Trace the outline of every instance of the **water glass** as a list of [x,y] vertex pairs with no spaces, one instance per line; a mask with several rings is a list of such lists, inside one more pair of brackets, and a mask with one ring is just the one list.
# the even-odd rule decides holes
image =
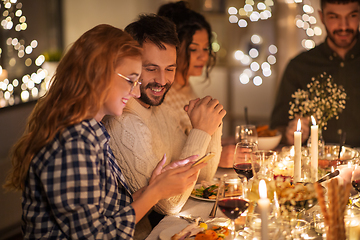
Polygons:
[[253,142],[257,144],[258,142],[258,137],[256,127],[255,125],[239,125],[241,126],[237,126],[235,130],[235,141],[238,142]]
[[267,150],[256,150],[258,151],[253,151],[251,154],[251,161],[253,173],[255,178],[268,180],[273,179],[273,175],[274,165],[277,159],[277,155],[275,151]]

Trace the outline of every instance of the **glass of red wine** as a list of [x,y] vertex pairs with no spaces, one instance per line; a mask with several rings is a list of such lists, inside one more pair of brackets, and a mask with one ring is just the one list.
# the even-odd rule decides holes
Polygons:
[[352,204],[358,207],[360,207],[360,166],[359,164],[355,164],[352,175],[351,182],[353,187],[357,192],[357,194],[356,195],[351,197],[352,201]]
[[232,239],[235,239],[237,232],[235,228],[235,221],[242,213],[246,211],[249,205],[249,201],[246,196],[247,192],[247,180],[245,176],[240,177],[234,174],[228,174],[230,175],[225,174],[220,180],[220,184],[218,189],[217,202],[218,206],[222,213],[228,217],[231,221],[231,225],[230,230]]
[[235,171],[239,176],[240,177],[245,176],[248,180],[252,178],[253,177],[253,173],[251,161],[251,153],[257,150],[257,143],[251,142],[240,142],[236,144],[236,146],[234,154],[233,167]]

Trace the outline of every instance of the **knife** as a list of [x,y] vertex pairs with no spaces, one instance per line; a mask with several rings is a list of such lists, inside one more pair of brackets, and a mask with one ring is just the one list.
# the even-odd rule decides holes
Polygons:
[[317,183],[321,183],[330,179],[334,177],[339,175],[340,171],[338,169],[336,170],[335,171],[328,174],[323,177],[317,181]]

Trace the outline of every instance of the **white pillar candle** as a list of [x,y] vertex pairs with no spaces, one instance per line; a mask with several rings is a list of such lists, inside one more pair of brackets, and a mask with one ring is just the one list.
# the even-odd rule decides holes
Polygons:
[[267,191],[266,184],[264,180],[260,180],[259,185],[259,194],[260,198],[258,201],[258,205],[260,213],[261,221],[261,240],[267,240],[268,238],[268,218],[270,205],[270,201],[267,197]]
[[311,117],[312,122],[311,131],[311,175],[313,182],[317,181],[318,179],[318,125],[316,125],[316,121],[314,117],[312,115]]
[[295,152],[294,157],[294,181],[295,183],[300,181],[301,175],[301,147],[302,141],[301,126],[301,122],[299,118],[297,125],[297,131],[294,132],[294,148]]

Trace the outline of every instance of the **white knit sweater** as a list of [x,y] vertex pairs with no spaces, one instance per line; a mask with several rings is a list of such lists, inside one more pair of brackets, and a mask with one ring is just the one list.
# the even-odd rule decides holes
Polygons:
[[[124,176],[132,192],[134,192],[143,187],[148,185],[152,172],[165,153],[167,157],[167,164],[175,160],[183,159],[189,156],[197,154],[201,156],[210,151],[216,154],[201,171],[198,178],[198,183],[202,180],[210,181],[213,177],[216,171],[220,159],[222,126],[211,136],[202,130],[192,129],[187,137],[179,123],[179,118],[173,110],[164,104],[155,107],[145,108],[135,99],[130,99],[120,117],[108,117],[104,119],[105,126],[111,137],[110,146],[118,162]],[[159,201],[153,210],[166,215],[175,214],[179,212],[187,200],[191,193],[192,187],[183,194]],[[139,230],[137,225],[136,231]]]
[[191,129],[192,127],[191,122],[186,111],[184,110],[184,106],[189,104],[189,101],[197,98],[197,97],[190,84],[183,86],[175,81],[174,82],[171,87],[167,94],[163,104],[170,106],[172,108],[179,114],[180,124],[185,132],[188,133]]

